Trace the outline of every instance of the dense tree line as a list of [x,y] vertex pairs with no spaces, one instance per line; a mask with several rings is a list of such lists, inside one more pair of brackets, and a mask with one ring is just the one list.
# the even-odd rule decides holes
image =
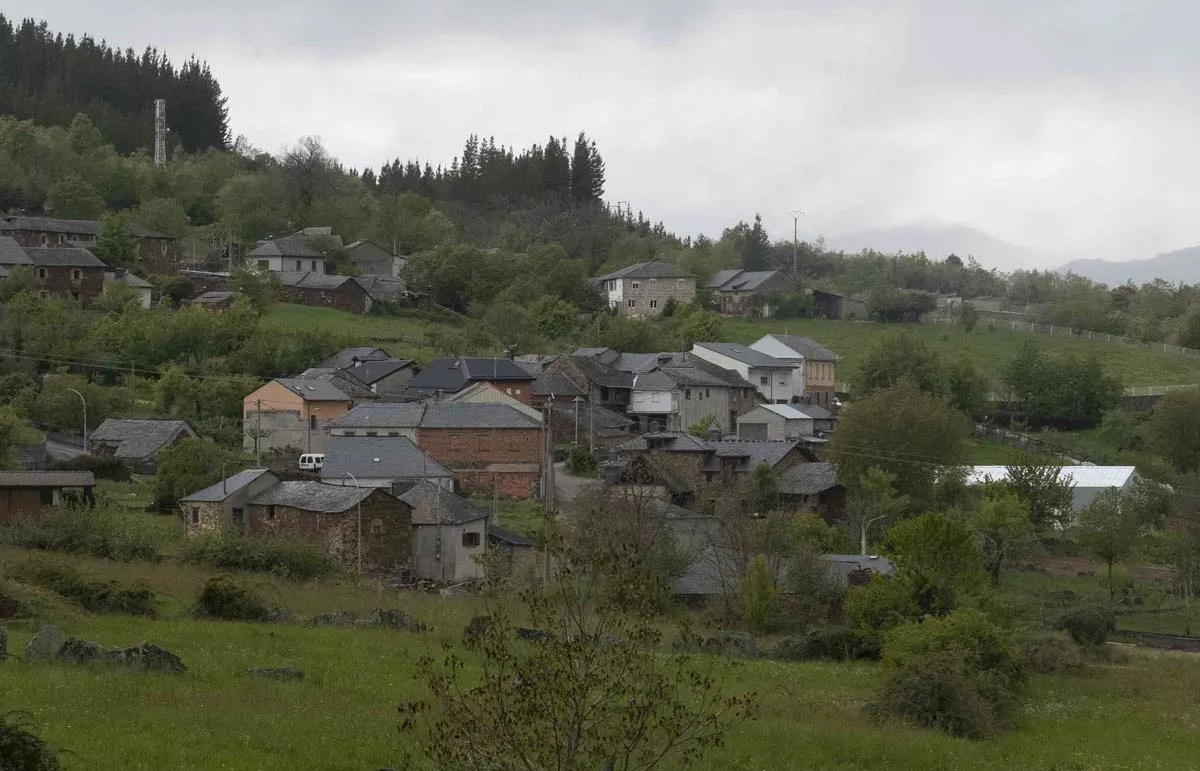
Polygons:
[[131,49],[119,50],[85,35],[78,39],[51,31],[46,24],[27,19],[18,24],[0,14],[0,114],[34,120],[38,125],[68,127],[79,112],[88,116],[103,138],[123,154],[153,147],[154,99],[167,99],[169,143],[189,151],[226,148],[229,138],[228,113],[220,86],[207,64],[193,58],[176,68],[163,53],[149,47],[139,55]]

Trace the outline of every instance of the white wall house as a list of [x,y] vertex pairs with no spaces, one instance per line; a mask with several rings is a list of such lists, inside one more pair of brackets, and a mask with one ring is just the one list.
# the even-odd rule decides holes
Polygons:
[[694,344],[691,354],[721,368],[736,372],[755,387],[761,397],[769,403],[778,404],[787,404],[795,397],[803,397],[802,382],[800,391],[796,389],[797,381],[795,375],[799,364],[780,360],[741,344],[704,342]]
[[287,238],[266,241],[247,255],[248,263],[260,272],[293,273],[304,273],[309,272],[322,275],[326,273],[324,256],[299,238]]
[[751,345],[751,349],[780,360],[797,365],[792,374],[793,388],[796,395],[813,404],[829,406],[835,401],[837,354],[810,337],[774,334],[765,336]]

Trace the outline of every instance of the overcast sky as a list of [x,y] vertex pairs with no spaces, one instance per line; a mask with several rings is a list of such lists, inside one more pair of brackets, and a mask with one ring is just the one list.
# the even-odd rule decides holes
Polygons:
[[347,165],[376,167],[394,156],[450,161],[471,131],[517,147],[583,130],[595,138],[608,164],[608,199],[628,202],[679,233],[711,233],[759,211],[774,235],[791,237],[790,209],[803,209],[802,236],[925,222],[964,223],[1041,253],[1050,266],[1077,257],[1138,258],[1200,242],[1197,195],[1200,172],[1200,45],[1200,3],[1195,0],[598,0],[344,0],[334,3],[305,0],[213,0],[170,11],[161,0],[8,0],[6,15],[43,17],[57,30],[94,34],[122,47],[156,45],[178,62],[194,53],[210,63],[228,98],[233,132],[274,153],[305,134],[319,135]]

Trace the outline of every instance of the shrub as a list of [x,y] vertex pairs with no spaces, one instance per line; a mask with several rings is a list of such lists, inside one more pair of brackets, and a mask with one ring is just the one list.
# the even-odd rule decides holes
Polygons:
[[882,652],[885,636],[887,632],[905,623],[920,617],[920,611],[916,604],[911,587],[905,580],[874,575],[870,584],[851,588],[847,593],[844,605],[844,616],[847,624],[857,637],[864,655],[871,658],[878,658]]
[[761,634],[772,631],[778,620],[780,605],[780,592],[774,574],[763,555],[758,555],[753,558],[748,566],[739,586],[744,622],[752,632]]
[[1059,633],[1036,633],[1024,637],[1017,642],[1022,660],[1030,671],[1040,674],[1067,674],[1080,672],[1085,666],[1079,647],[1066,635]]
[[161,557],[161,535],[146,518],[120,509],[112,505],[98,505],[92,508],[82,505],[69,505],[58,508],[48,519],[26,519],[0,530],[0,543],[24,548],[89,556],[122,561],[138,559],[157,560]]
[[1077,609],[1066,613],[1058,619],[1057,628],[1065,630],[1076,643],[1082,646],[1101,646],[1107,641],[1109,633],[1115,630],[1115,619],[1111,612],[1095,607]]
[[131,478],[131,473],[127,465],[115,457],[111,456],[84,455],[52,463],[52,468],[58,470],[68,470],[91,471],[97,479],[104,479],[119,482],[128,482]]
[[870,651],[864,651],[857,634],[848,629],[824,629],[811,631],[805,635],[782,638],[766,655],[770,658],[786,661],[804,661],[821,660],[844,661],[870,657]]
[[223,535],[212,535],[190,541],[184,548],[182,557],[185,562],[208,565],[222,569],[269,573],[294,580],[306,580],[327,576],[337,572],[339,566],[332,557],[306,543],[282,539],[262,539]]
[[598,469],[599,465],[594,455],[582,446],[572,445],[567,449],[566,460],[566,469],[570,474],[578,476],[587,476],[594,475]]
[[69,565],[38,560],[24,564],[13,571],[14,577],[27,583],[47,589],[77,603],[88,611],[99,613],[112,613],[153,617],[156,613],[156,599],[154,593],[145,585],[125,586],[116,581],[107,581],[88,578]]
[[963,609],[942,617],[927,617],[920,622],[911,622],[893,630],[886,637],[883,659],[887,672],[878,709],[881,713],[921,726],[939,728],[956,736],[979,738],[993,733],[1016,708],[1026,677],[1023,662],[1008,636],[977,610]]
[[0,715],[0,769],[12,769],[16,771],[57,771],[61,767],[58,758],[58,753],[31,731],[29,725],[19,713],[10,713]]
[[239,583],[229,576],[222,575],[209,579],[201,591],[194,609],[194,614],[199,617],[227,620],[248,621],[268,621],[278,610],[256,591]]

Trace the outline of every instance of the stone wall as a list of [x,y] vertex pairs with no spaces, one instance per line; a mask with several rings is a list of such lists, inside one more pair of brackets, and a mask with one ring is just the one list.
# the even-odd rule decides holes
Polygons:
[[350,280],[335,288],[320,288],[296,286],[283,288],[283,295],[291,302],[306,305],[335,308],[354,313],[365,313],[370,309],[371,301],[363,287],[356,281]]
[[[97,267],[35,266],[34,270],[39,288],[60,297],[76,299],[84,305],[89,305],[103,293],[104,268]],[[74,271],[78,271],[79,278],[73,278]],[[43,270],[46,277],[41,278]]]
[[[617,310],[620,315],[633,316],[655,316],[661,314],[668,300],[674,299],[678,305],[689,303],[696,297],[696,283],[694,278],[679,279],[671,278],[647,279],[628,279],[623,279],[622,298],[617,305]],[[629,300],[637,301],[635,307],[629,308]],[[639,287],[634,288],[635,281]],[[654,302],[653,308],[650,301]]]
[[185,535],[189,537],[196,537],[222,531],[226,527],[223,502],[184,502],[180,504],[184,523]]

